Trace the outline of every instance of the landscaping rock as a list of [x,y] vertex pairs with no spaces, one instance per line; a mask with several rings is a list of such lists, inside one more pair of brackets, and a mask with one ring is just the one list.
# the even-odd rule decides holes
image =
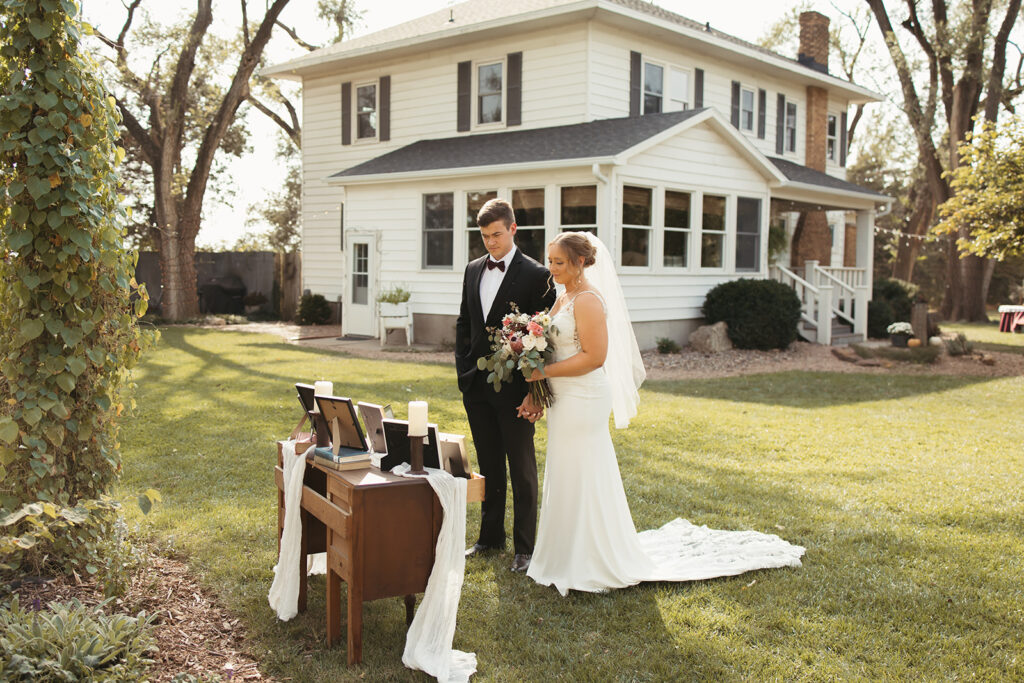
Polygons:
[[858,363],[861,359],[859,355],[848,347],[831,347],[831,353],[837,358],[842,361],[852,363]]
[[880,360],[872,358],[867,359],[859,359],[855,364],[862,367],[881,367],[884,365]]
[[733,346],[727,335],[727,322],[721,321],[712,325],[701,326],[690,335],[689,340],[690,346],[695,350],[704,353],[717,353],[730,350]]

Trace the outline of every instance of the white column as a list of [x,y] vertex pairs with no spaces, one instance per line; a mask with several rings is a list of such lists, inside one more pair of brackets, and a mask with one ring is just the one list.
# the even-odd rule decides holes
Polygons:
[[854,332],[867,338],[867,309],[873,286],[873,258],[874,224],[875,210],[857,210],[856,215],[856,267],[863,270],[863,275],[860,281],[860,285],[856,287],[856,301],[854,307],[854,315],[855,321]]

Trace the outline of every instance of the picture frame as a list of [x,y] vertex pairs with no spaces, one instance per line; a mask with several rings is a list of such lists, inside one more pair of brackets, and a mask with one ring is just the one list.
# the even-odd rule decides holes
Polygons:
[[[384,432],[387,445],[387,454],[381,459],[380,470],[389,471],[396,466],[403,463],[410,463],[411,458],[408,431],[409,425],[407,420],[383,419]],[[439,452],[439,440],[437,424],[428,424],[428,434],[425,438],[423,450],[423,466],[441,470]]]
[[345,454],[350,455],[369,452],[368,445],[356,413],[355,407],[352,400],[346,397],[316,395],[315,399],[331,436],[331,451],[334,455]]
[[390,405],[379,405],[360,401],[357,405],[372,451],[379,454],[387,454],[387,445],[384,432],[383,420],[393,418],[393,412]]

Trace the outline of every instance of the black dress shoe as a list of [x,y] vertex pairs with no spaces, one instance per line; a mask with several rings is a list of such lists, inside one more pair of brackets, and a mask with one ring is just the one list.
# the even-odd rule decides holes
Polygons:
[[486,552],[500,550],[503,548],[476,543],[465,551],[465,558],[474,557],[482,554]]
[[530,554],[516,554],[511,568],[512,572],[526,572],[530,566],[532,555]]

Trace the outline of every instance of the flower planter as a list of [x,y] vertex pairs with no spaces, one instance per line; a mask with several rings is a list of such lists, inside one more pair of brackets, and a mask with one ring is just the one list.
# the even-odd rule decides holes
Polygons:
[[892,334],[890,338],[892,346],[902,348],[908,348],[908,341],[910,337],[908,335],[896,334]]
[[403,317],[408,315],[409,311],[409,303],[405,302],[394,304],[393,303],[379,302],[379,309],[381,317]]

